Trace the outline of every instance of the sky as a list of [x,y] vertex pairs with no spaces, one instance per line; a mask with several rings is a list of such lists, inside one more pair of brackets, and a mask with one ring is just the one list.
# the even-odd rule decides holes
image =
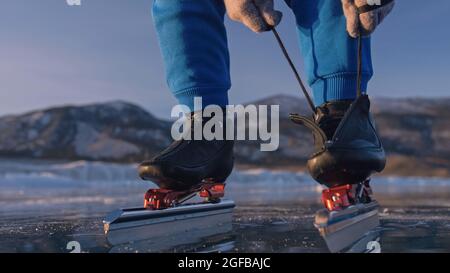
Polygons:
[[[65,0],[0,0],[0,115],[13,114],[64,104],[80,104],[118,100],[125,100],[139,105],[159,117],[169,117],[171,108],[176,102],[166,86],[163,65],[151,17],[152,0],[81,0],[82,6],[68,6]],[[373,58],[375,75],[369,86],[371,96],[398,97],[433,97],[448,96],[450,88],[450,25],[450,0],[397,0],[397,7],[373,36]],[[231,103],[238,104],[281,93],[300,96],[298,86],[271,33],[255,34],[240,24],[226,20],[231,58],[231,68],[233,87],[230,93]],[[278,29],[301,72],[303,65],[299,50],[293,16],[282,0],[275,0],[277,7],[284,12],[284,18]]]

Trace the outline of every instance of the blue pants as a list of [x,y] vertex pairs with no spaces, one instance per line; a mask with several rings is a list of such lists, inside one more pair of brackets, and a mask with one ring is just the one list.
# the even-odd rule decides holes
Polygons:
[[[169,87],[180,103],[188,106],[193,110],[193,98],[197,96],[202,97],[203,107],[212,104],[223,106],[228,105],[228,98],[227,93],[231,86],[230,75],[230,65],[226,31],[224,24],[224,16],[226,11],[222,0],[154,0],[153,9],[153,17],[165,65],[167,80]],[[345,21],[340,0],[285,0],[296,16],[296,22],[303,56],[308,77],[308,82],[313,91],[314,102],[317,106],[329,101],[355,98],[357,82],[357,40],[352,38],[347,34]],[[368,82],[373,74],[371,58],[370,39],[365,37],[363,51],[363,69],[362,90],[366,91]]]

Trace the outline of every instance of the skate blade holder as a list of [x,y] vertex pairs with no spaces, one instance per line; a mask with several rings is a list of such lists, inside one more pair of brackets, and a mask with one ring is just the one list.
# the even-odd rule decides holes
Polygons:
[[178,206],[165,209],[155,210],[143,208],[137,208],[121,209],[113,212],[106,216],[103,222],[105,234],[108,242],[111,246],[115,246],[133,243],[133,244],[140,243],[144,244],[146,249],[156,251],[163,250],[174,246],[196,242],[203,238],[226,233],[232,231],[232,215],[235,204],[232,200],[221,199],[218,203],[206,203]]
[[[144,207],[123,209],[112,212],[103,219],[104,230],[108,243],[113,246],[139,243],[144,244],[146,249],[150,248],[155,250],[166,249],[176,245],[192,243],[204,238],[232,231],[232,215],[235,204],[232,200],[221,199],[224,195],[224,184],[212,183],[206,183],[193,192],[177,192],[159,189],[150,190],[145,194]],[[196,196],[202,201],[197,203],[187,203],[187,200],[191,200]]]
[[319,231],[331,252],[340,252],[350,247],[365,236],[369,232],[379,226],[378,211],[379,207],[378,203],[370,198],[372,192],[368,180],[355,185],[345,185],[327,189],[322,192],[322,201],[326,209],[319,211],[316,215],[315,222],[315,226]]
[[330,211],[327,209],[320,210],[316,214],[314,226],[318,229],[321,235],[324,239],[330,251],[334,253],[342,252],[351,247],[380,225],[378,213],[379,205],[375,200],[367,204],[356,204],[339,211]]
[[193,190],[187,191],[174,191],[162,189],[151,189],[147,191],[144,197],[144,208],[157,210],[161,209],[165,209],[177,206],[182,204],[196,197],[202,198],[201,199],[200,203],[215,203],[220,201],[220,199],[224,197],[225,184],[221,183],[204,183],[198,188]]

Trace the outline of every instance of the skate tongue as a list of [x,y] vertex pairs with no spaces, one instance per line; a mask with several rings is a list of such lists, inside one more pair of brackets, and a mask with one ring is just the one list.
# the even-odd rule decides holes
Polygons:
[[325,146],[327,141],[327,137],[324,131],[316,124],[312,118],[307,117],[296,114],[290,114],[289,118],[290,116],[291,121],[297,124],[302,125],[309,129],[312,133],[314,137],[315,149],[315,153],[321,151],[325,150]]

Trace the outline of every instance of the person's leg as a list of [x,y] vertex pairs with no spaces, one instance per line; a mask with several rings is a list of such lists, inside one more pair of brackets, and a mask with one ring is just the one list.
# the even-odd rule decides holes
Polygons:
[[[224,19],[225,9],[223,0],[154,0],[153,16],[166,68],[168,85],[181,104],[189,106],[192,113],[188,114],[191,129],[194,125],[194,120],[202,117],[194,111],[203,110],[194,108],[194,97],[202,97],[203,108],[209,105],[216,105],[224,107],[228,104],[227,92],[230,87],[229,64],[229,57]],[[151,180],[163,189],[181,191],[190,191],[206,181],[223,184],[232,171],[234,163],[233,150],[234,142],[220,139],[208,140],[203,138],[198,140],[181,139],[176,141],[166,149],[149,160],[140,164],[138,169],[140,177],[145,180]],[[210,119],[202,118],[202,127]],[[223,126],[227,127],[225,119]]]
[[231,86],[229,72],[229,57],[226,32],[223,20],[224,20],[225,8],[222,0],[154,0],[153,7],[153,18],[165,65],[168,86],[180,103],[187,105],[193,110],[193,100],[195,96],[202,97],[204,107],[213,104],[224,106],[228,103],[227,92]]
[[[357,78],[357,39],[351,38],[346,31],[346,20],[344,16],[341,1],[333,0],[324,0],[320,1],[312,0],[285,0],[292,9],[296,17],[297,27],[300,39],[301,51],[304,59],[308,77],[308,81],[313,91],[315,106],[319,106],[326,102],[352,99],[356,98]],[[363,38],[363,68],[362,89],[363,93],[367,91],[367,84],[373,74],[371,56],[370,38]]]
[[[337,186],[345,184],[357,184],[367,180],[372,173],[383,171],[385,164],[385,153],[378,136],[370,112],[370,103],[367,96],[360,96],[357,100],[358,40],[350,37],[346,29],[346,20],[340,0],[287,0],[296,15],[297,26],[301,42],[301,48],[306,64],[310,84],[313,90],[316,107],[314,118],[315,124],[308,127],[315,132],[315,151],[308,161],[307,165],[310,174],[317,181],[331,188]],[[370,38],[363,38],[363,44],[362,61],[363,65],[361,91],[366,92],[368,82],[373,74],[371,58]],[[306,120],[300,116],[296,116],[301,123]]]

